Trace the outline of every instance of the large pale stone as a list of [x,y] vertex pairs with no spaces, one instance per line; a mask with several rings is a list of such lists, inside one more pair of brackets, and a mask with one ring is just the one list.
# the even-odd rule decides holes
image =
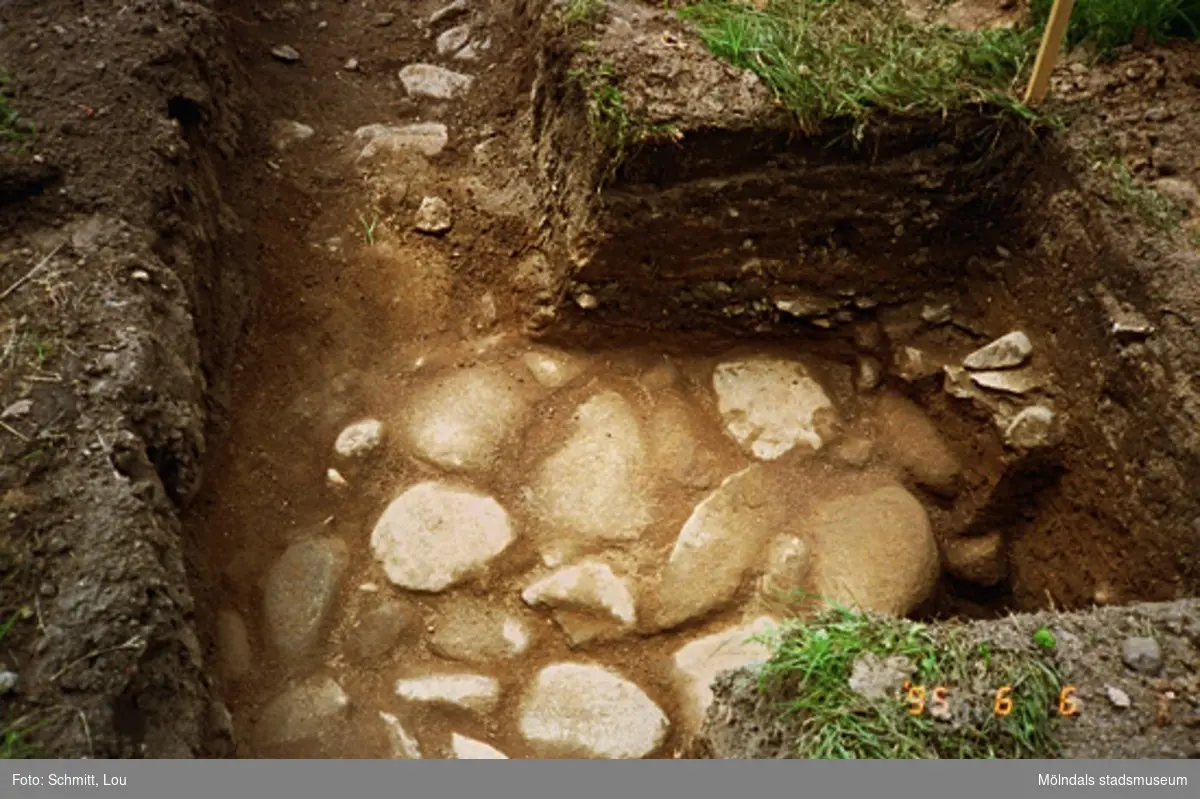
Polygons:
[[866,494],[847,496],[825,503],[816,510],[811,524],[813,553],[812,578],[813,592],[827,601],[882,613],[904,615],[912,611],[930,595],[939,573],[939,554],[925,510],[913,496],[900,486],[886,486]]
[[451,705],[477,713],[486,713],[496,708],[500,698],[500,684],[495,678],[472,674],[446,674],[419,678],[398,680],[395,687],[397,696],[409,701]]
[[380,717],[385,725],[391,750],[391,759],[422,759],[418,742],[415,738],[403,725],[395,715],[380,711]]
[[823,443],[819,429],[819,412],[833,413],[832,403],[821,386],[799,362],[782,360],[755,359],[723,363],[714,370],[713,384],[718,400],[718,407],[729,433],[747,450],[760,459],[775,460],[800,445],[813,450],[820,449]]
[[637,418],[627,401],[614,391],[595,395],[578,408],[574,416],[574,431],[563,447],[544,462],[538,471],[533,484],[534,508],[547,527],[572,533],[585,539],[626,540],[637,538],[649,523],[651,512],[642,465],[645,459],[645,448]]
[[419,611],[414,607],[396,599],[386,599],[380,604],[361,613],[347,636],[345,651],[352,661],[361,664],[367,664],[382,658],[396,647],[402,636],[413,631],[420,622]]
[[726,478],[719,488],[699,503],[681,530],[664,569],[658,591],[657,627],[665,629],[704,615],[730,602],[763,551],[766,537],[777,530],[777,515],[771,506],[770,489],[765,481],[762,467],[754,465]]
[[535,350],[525,353],[522,357],[524,364],[540,385],[551,390],[561,388],[578,378],[584,372],[584,364],[578,357],[559,352]]
[[481,570],[512,543],[514,537],[507,512],[492,498],[472,491],[435,482],[425,482],[412,487],[391,503],[381,516],[371,535],[371,546],[376,558],[381,562],[389,580],[401,587],[417,591],[438,592],[460,582]]
[[336,455],[344,458],[363,457],[374,450],[383,442],[383,424],[376,419],[365,419],[350,425],[343,429],[336,439],[334,447]]
[[392,154],[412,152],[429,157],[439,154],[445,147],[448,141],[447,127],[442,123],[427,122],[401,126],[392,126],[374,123],[355,130],[355,139],[363,145],[359,158],[365,160],[382,153]]
[[444,100],[449,100],[470,88],[474,78],[467,75],[437,66],[426,64],[413,64],[400,69],[399,76],[406,91],[410,96]]
[[636,610],[633,596],[625,580],[617,576],[607,564],[596,562],[586,562],[564,568],[529,586],[522,594],[523,600],[532,607],[546,607],[553,610],[556,621],[564,630],[573,645],[580,645],[596,639],[614,637],[633,627],[636,621]]
[[495,748],[485,743],[453,732],[451,743],[451,749],[456,759],[510,759],[505,755]]
[[965,358],[963,364],[967,368],[973,370],[994,370],[1015,367],[1024,363],[1032,353],[1032,344],[1026,334],[1020,331],[1014,331],[999,338],[972,353]]
[[670,482],[692,488],[711,488],[720,478],[714,453],[700,439],[692,410],[680,399],[673,397],[660,401],[650,421],[652,460],[655,471]]
[[519,384],[502,371],[481,365],[440,376],[417,393],[409,411],[406,431],[410,444],[418,455],[448,470],[480,470],[492,464],[501,446],[523,423],[528,413],[529,403]]
[[432,650],[441,657],[473,664],[484,664],[511,659],[525,653],[530,645],[530,632],[523,622],[488,602],[467,597],[455,597],[435,618],[429,642]]
[[952,495],[956,492],[961,468],[957,458],[929,417],[915,403],[897,394],[889,393],[881,397],[877,409],[880,431],[880,442],[887,456],[906,471],[916,482],[942,495]]
[[276,648],[287,660],[297,660],[312,652],[318,641],[349,564],[349,550],[341,539],[315,538],[298,542],[287,549],[270,571],[265,585],[264,606],[267,631]]
[[746,625],[716,633],[690,642],[677,651],[673,659],[677,683],[681,696],[682,723],[692,733],[699,731],[707,711],[713,700],[711,685],[719,673],[755,663],[764,662],[770,657],[770,648],[765,644],[751,639],[766,633],[775,626],[774,619],[763,616]]
[[349,711],[350,700],[338,683],[327,677],[310,680],[287,689],[270,702],[263,711],[255,727],[255,737],[260,745],[283,744],[315,739],[328,729],[332,723],[344,717]]
[[650,755],[664,742],[670,724],[665,714],[637,685],[598,666],[574,663],[562,663],[545,667],[538,674],[523,703],[520,722],[521,732],[542,757],[562,757],[619,759],[640,758]]

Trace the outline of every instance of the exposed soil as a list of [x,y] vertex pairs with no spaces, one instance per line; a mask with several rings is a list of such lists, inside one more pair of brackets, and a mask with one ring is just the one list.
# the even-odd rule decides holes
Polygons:
[[[655,587],[681,525],[723,479],[756,461],[727,434],[712,388],[712,367],[738,355],[805,362],[840,415],[815,456],[800,447],[770,465],[786,524],[801,530],[825,500],[901,483],[925,506],[942,559],[989,534],[1004,541],[984,580],[942,575],[936,589],[907,612],[939,618],[1172,599],[1200,594],[1200,498],[1189,488],[1200,469],[1194,328],[1200,260],[1183,239],[1149,231],[1094,165],[1101,139],[1142,179],[1199,180],[1193,106],[1200,81],[1195,50],[1130,54],[1114,67],[1062,67],[1057,95],[1086,101],[1064,133],[1046,137],[976,119],[895,121],[855,147],[837,130],[799,141],[760,85],[711,59],[680,25],[651,7],[620,3],[583,53],[540,6],[426,3],[410,8],[374,3],[137,4],[79,14],[76,4],[11,2],[0,8],[3,66],[16,77],[15,102],[40,128],[31,151],[5,154],[0,291],[50,256],[23,288],[2,300],[0,410],[28,397],[33,405],[0,430],[5,535],[3,611],[33,610],[0,645],[0,663],[21,675],[11,717],[50,718],[38,737],[62,756],[398,756],[380,712],[399,714],[426,756],[448,756],[453,732],[488,742],[513,758],[545,754],[519,734],[522,692],[551,662],[594,661],[631,680],[673,723],[646,755],[668,756],[685,746],[687,713],[669,659],[683,645],[769,611],[754,579],[712,611],[664,631],[653,623]],[[652,517],[638,541],[588,552],[630,579],[641,621],[616,641],[575,646],[548,614],[521,602],[521,589],[576,555],[528,502],[534,474],[569,442],[579,407],[615,390],[642,430],[653,431],[664,407],[681,409],[693,454],[682,461],[646,456]],[[507,507],[523,535],[486,574],[447,593],[393,587],[371,550],[371,530],[390,500],[425,479],[471,485]],[[407,429],[428,383],[482,366],[517,386],[529,411],[484,469],[451,468],[415,451]],[[345,542],[348,563],[315,623],[317,642],[295,658],[281,654],[263,606],[273,567],[293,543],[314,538]],[[614,64],[631,110],[685,133],[682,141],[642,148],[611,177],[595,153],[574,69]],[[528,657],[468,666],[435,651],[436,626],[454,606],[474,598],[532,630]],[[1045,385],[1020,397],[948,391],[942,367],[1015,328],[1035,342],[1031,365]],[[322,676],[335,678],[351,708],[319,734],[282,742],[260,732],[284,687]],[[397,700],[395,680],[453,671],[500,677],[502,699],[485,714]],[[880,397],[913,399],[957,466],[950,487],[928,478],[920,436],[888,445]],[[474,82],[452,100],[412,96],[396,75],[418,61],[470,73]],[[402,602],[405,632],[366,664],[353,650],[365,618],[385,600]],[[337,460],[332,445],[345,425],[369,416],[385,423],[385,444],[365,462]],[[446,144],[365,151],[372,125],[445,124]],[[1045,446],[1006,446],[1002,432],[1023,407],[1052,407],[1059,427]],[[542,352],[581,372],[569,386],[547,387],[524,359]],[[432,236],[413,228],[425,197],[446,201],[452,225]],[[917,348],[934,368],[916,372],[901,356]],[[883,388],[861,385],[864,362],[880,369]],[[438,38],[465,24],[471,33],[451,48]],[[282,44],[297,50],[298,61],[271,54]],[[855,440],[874,447],[846,456]]]

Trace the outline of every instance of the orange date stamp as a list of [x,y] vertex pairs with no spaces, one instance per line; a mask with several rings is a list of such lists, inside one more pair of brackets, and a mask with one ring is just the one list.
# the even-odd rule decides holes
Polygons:
[[[935,716],[942,717],[949,709],[948,698],[950,690],[942,686],[935,686],[931,693],[923,686],[906,681],[903,686],[904,698],[910,715],[919,716],[929,711]],[[1014,710],[1014,701],[1012,695],[1013,687],[1007,685],[999,687],[994,695],[993,712],[998,717],[1008,717]],[[1079,705],[1074,698],[1077,688],[1068,684],[1060,692],[1058,700],[1058,714],[1065,717],[1073,717],[1079,715]]]

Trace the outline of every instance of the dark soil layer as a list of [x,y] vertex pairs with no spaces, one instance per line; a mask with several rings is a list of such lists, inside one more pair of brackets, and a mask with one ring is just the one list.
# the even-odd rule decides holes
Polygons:
[[[1034,633],[1045,626],[1056,640],[1053,654],[1049,658],[1066,685],[1076,688],[1077,715],[1058,719],[1056,735],[1062,746],[1062,757],[1076,759],[1137,758],[1194,758],[1200,755],[1200,739],[1195,732],[1200,722],[1200,675],[1197,671],[1197,657],[1200,650],[1200,603],[1193,600],[1155,605],[1142,604],[1067,614],[1045,612],[965,625],[948,624],[938,627],[937,635],[962,634],[956,645],[972,648],[985,643],[995,652],[1030,650]],[[788,696],[763,690],[754,668],[722,674],[714,685],[715,700],[708,713],[704,730],[688,749],[691,757],[755,759],[794,756],[795,718],[783,719],[779,708]],[[1162,668],[1153,674],[1141,673],[1124,664],[1123,646],[1128,637],[1152,637],[1158,642],[1162,656]],[[1125,694],[1130,706],[1120,707],[1110,699],[1109,687]]]
[[[931,411],[968,468],[967,490],[953,503],[926,496],[944,551],[960,539],[1000,531],[1007,545],[1008,578],[984,591],[949,581],[934,614],[973,614],[1187,597],[1200,594],[1200,498],[1192,488],[1200,474],[1197,375],[1200,260],[1183,227],[1153,230],[1114,180],[1113,164],[1141,142],[1166,162],[1159,173],[1195,178],[1182,135],[1190,127],[1184,109],[1197,98],[1195,56],[1189,50],[1137,56],[1090,73],[1077,64],[1063,64],[1056,96],[1093,102],[1055,107],[1071,123],[1064,132],[1034,132],[1017,123],[966,112],[943,121],[887,120],[874,123],[860,143],[836,122],[814,139],[801,138],[760,86],[714,59],[671,14],[633,3],[613,3],[599,23],[549,38],[534,99],[539,149],[563,272],[534,317],[548,338],[586,344],[642,337],[654,331],[698,340],[721,329],[798,341],[853,363],[857,354],[892,362],[910,345],[932,353],[965,352],[1015,328],[1033,335],[1056,378],[1046,394],[1070,416],[1060,446],[1035,457],[1007,450],[986,429],[990,414],[945,392],[940,367],[928,376],[893,374],[888,380]],[[586,77],[600,75],[634,130],[614,163],[610,138],[597,137],[595,85]],[[1105,142],[1106,121],[1116,116],[1155,129]],[[922,326],[920,309],[946,303],[955,309],[951,325]],[[1154,178],[1154,158],[1138,152],[1129,168]],[[880,322],[885,341],[864,345],[859,329]]]
[[37,752],[68,757],[179,757],[220,754],[225,713],[211,702],[197,637],[176,509],[198,489],[209,403],[219,401],[222,376],[248,306],[247,261],[240,256],[237,221],[221,201],[219,182],[237,148],[236,77],[225,53],[223,27],[208,2],[140,1],[118,4],[17,0],[0,4],[0,60],[12,80],[13,104],[39,131],[27,147],[0,154],[0,287],[7,289],[40,264],[41,268],[0,302],[0,407],[15,407],[0,438],[0,616],[20,619],[0,644],[0,663],[20,675],[16,692],[0,699],[0,719],[16,733],[36,727]]

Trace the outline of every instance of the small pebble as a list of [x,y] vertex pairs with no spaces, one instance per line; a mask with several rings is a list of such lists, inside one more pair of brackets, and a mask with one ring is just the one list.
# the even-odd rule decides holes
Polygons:
[[348,71],[357,71],[359,67],[359,63],[358,59],[353,57],[346,60],[344,65],[344,69]]
[[1153,676],[1161,670],[1163,663],[1161,648],[1155,639],[1146,637],[1130,637],[1125,640],[1122,646],[1122,658],[1125,665],[1131,669],[1140,673]]
[[0,696],[6,695],[12,692],[16,687],[18,680],[18,676],[16,673],[6,670],[0,671]]
[[299,61],[301,57],[299,52],[294,48],[288,45],[281,45],[274,48],[270,51],[272,56],[281,61],[292,63]]
[[394,21],[396,16],[394,13],[386,12],[376,13],[373,19],[373,24],[377,27],[386,27],[391,25]]
[[1107,684],[1105,688],[1108,699],[1113,706],[1120,708],[1129,708],[1131,705],[1131,700],[1128,694],[1120,689]]

